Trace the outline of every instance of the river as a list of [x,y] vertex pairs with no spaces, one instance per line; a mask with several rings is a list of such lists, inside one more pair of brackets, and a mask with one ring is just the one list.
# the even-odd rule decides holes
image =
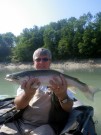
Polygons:
[[[77,78],[91,86],[95,88],[101,88],[101,68],[92,68],[87,70],[83,69],[82,71],[82,69],[70,70],[64,70],[64,73],[72,76]],[[94,102],[87,99],[80,91],[76,91],[76,92],[75,96],[80,100],[81,100],[83,104],[93,106],[94,110],[94,121],[96,121],[96,127],[97,135],[100,135],[101,133],[101,105],[100,107],[101,101],[101,92],[96,93],[94,97]],[[0,99],[2,99],[8,97],[14,97],[16,94],[16,90],[18,87],[18,85],[14,83],[10,82],[8,82],[8,81],[4,79],[6,74],[9,73],[15,72],[15,69],[10,70],[8,69],[6,70],[4,70],[0,71]],[[18,71],[17,68],[16,71]]]

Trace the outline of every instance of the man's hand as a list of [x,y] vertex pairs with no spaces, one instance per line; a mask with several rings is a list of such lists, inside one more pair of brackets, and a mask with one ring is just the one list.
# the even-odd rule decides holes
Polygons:
[[[39,80],[36,78],[31,78],[33,77],[29,78],[29,80],[23,82],[21,86],[22,90],[23,88],[24,90],[20,95],[16,96],[15,100],[14,101],[15,105],[17,109],[23,109],[27,106],[28,106],[30,101],[33,97],[35,95],[36,89],[37,89],[40,84]],[[37,88],[36,87],[37,85]]]
[[62,100],[67,97],[67,86],[68,86],[67,82],[62,74],[61,76],[60,74],[60,77],[54,76],[52,81],[51,79],[50,82],[51,86],[50,87],[58,98],[60,100]]
[[36,91],[36,90],[40,84],[39,80],[37,79],[39,78],[31,78],[33,77],[29,78],[30,79],[26,81],[26,80],[22,83],[21,88],[25,90],[26,95],[29,94],[27,95],[33,94],[34,95]]

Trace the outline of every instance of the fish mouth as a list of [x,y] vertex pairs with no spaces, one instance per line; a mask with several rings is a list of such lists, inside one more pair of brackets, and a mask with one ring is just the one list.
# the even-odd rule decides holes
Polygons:
[[14,76],[7,75],[5,78],[5,80],[7,80],[11,82],[15,81],[13,80],[18,80],[18,77],[14,77]]
[[13,80],[9,78],[5,78],[5,80],[7,80],[11,82],[13,81]]

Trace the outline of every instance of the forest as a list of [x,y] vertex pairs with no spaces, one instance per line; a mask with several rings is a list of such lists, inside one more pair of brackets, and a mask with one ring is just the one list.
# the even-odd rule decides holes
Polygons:
[[49,24],[39,27],[35,25],[34,24],[33,28],[27,29],[29,28],[24,28],[20,34],[21,35],[16,36],[11,32],[3,33],[5,34],[0,34],[0,62],[31,62],[33,53],[37,48],[42,47],[48,48],[52,52],[53,58],[53,60],[64,60],[73,59],[71,60],[78,59],[101,58],[101,12],[100,12],[93,16],[89,11],[87,14],[84,14],[78,18],[72,17],[68,19],[62,19],[56,22],[50,22]]

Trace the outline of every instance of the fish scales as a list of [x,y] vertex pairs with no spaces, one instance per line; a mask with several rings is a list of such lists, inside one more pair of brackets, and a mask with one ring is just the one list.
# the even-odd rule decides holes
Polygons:
[[[75,87],[73,88],[78,89],[85,94],[85,95],[88,99],[93,100],[94,98],[94,94],[99,91],[100,91],[99,89],[95,89],[91,87],[90,87],[85,83],[74,77],[70,76],[66,74],[64,74],[58,71],[54,70],[50,70],[52,69],[48,70],[33,70],[18,72],[6,75],[6,78],[5,79],[10,81],[14,81],[18,83],[19,84],[23,83],[22,82],[22,81],[30,79],[28,78],[30,77],[34,77],[38,78],[42,85],[47,85],[47,86],[51,85],[49,83],[50,80],[52,80],[53,76],[57,76],[60,77],[60,75],[63,75],[65,78],[67,82],[69,88],[70,87]],[[61,77],[60,80],[61,82]]]

